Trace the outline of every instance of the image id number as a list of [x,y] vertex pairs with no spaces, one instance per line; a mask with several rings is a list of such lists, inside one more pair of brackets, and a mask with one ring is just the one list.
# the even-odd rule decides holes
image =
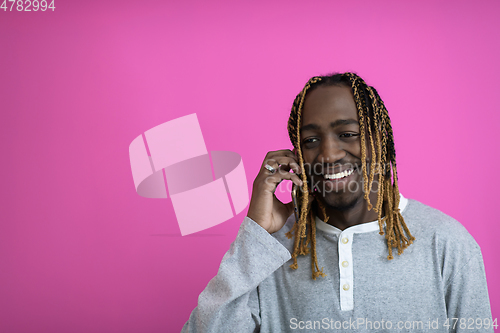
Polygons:
[[21,11],[39,11],[37,10],[45,11],[48,9],[55,10],[54,0],[52,0],[49,5],[47,0],[4,0],[1,4],[0,9],[12,11],[14,10]]

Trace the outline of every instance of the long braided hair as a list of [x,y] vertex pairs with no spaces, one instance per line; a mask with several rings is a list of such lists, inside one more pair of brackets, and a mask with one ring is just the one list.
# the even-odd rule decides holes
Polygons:
[[[321,85],[350,86],[357,107],[360,136],[364,198],[367,202],[369,210],[373,209],[378,213],[379,235],[385,235],[388,248],[388,260],[393,260],[393,248],[397,249],[399,256],[415,239],[411,234],[399,210],[399,193],[395,151],[392,127],[386,107],[375,88],[368,86],[356,73],[334,74],[327,76],[317,76],[310,79],[300,93],[296,96],[291,111],[288,123],[288,130],[290,139],[296,151],[301,170],[305,171],[300,139],[300,131],[302,124],[302,115],[305,98],[308,92]],[[298,194],[299,210],[300,214],[298,220],[287,234],[289,238],[295,236],[292,255],[293,263],[290,267],[297,270],[297,255],[307,255],[311,251],[311,264],[312,276],[314,280],[319,276],[325,276],[323,268],[319,269],[316,250],[316,227],[313,209],[309,202],[309,191],[306,172],[302,172],[301,177],[304,184]],[[377,203],[373,206],[368,195],[373,185],[375,173],[379,173],[381,178],[378,183]],[[367,169],[367,141],[371,148],[372,156],[369,173]],[[324,221],[328,221],[324,205],[320,200],[315,200],[323,215]],[[366,138],[365,129],[369,137]],[[386,216],[382,216],[384,210]]]

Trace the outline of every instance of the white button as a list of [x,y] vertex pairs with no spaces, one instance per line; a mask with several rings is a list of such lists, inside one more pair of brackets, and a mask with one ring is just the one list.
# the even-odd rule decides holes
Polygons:
[[343,289],[346,291],[348,291],[350,287],[349,284],[348,285],[347,283],[343,285]]
[[344,268],[349,266],[349,263],[347,261],[343,261],[342,264],[342,265]]
[[343,244],[347,244],[349,240],[348,239],[347,237],[343,237],[345,238],[341,238],[343,239],[341,240]]

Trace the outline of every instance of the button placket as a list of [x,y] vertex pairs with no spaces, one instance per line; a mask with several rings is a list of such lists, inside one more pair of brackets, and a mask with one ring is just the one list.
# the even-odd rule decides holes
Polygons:
[[[316,216],[317,229],[339,238],[337,240],[338,245],[339,275],[340,302],[341,310],[345,311],[349,310],[353,310],[353,265],[352,252],[353,236],[354,234],[374,232],[379,231],[379,226],[378,221],[372,221],[349,227],[343,231],[335,227],[324,222]],[[404,198],[400,193],[400,201],[399,208],[402,213],[404,211],[408,203],[408,199]],[[345,283],[350,284],[348,289],[346,285],[346,290],[343,289]],[[344,243],[341,241],[345,238]],[[347,261],[347,265],[343,263]]]
[[352,247],[353,233],[348,233],[342,232],[339,236],[338,248],[339,250],[339,267],[340,277],[339,281],[340,285],[340,303],[342,311],[348,311],[353,309],[353,276],[352,253]]

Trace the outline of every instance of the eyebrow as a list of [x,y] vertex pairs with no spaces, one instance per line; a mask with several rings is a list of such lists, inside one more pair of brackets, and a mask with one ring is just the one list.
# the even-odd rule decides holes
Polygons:
[[[337,127],[337,126],[353,124],[358,124],[358,121],[354,119],[340,119],[330,123],[330,127],[333,128]],[[310,124],[306,125],[301,128],[301,133],[302,131],[313,130],[319,130],[320,128],[320,126],[315,124]]]

